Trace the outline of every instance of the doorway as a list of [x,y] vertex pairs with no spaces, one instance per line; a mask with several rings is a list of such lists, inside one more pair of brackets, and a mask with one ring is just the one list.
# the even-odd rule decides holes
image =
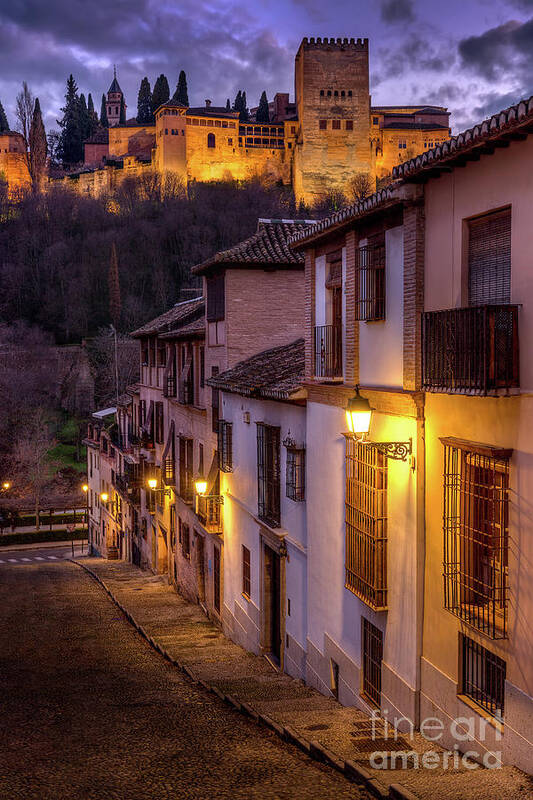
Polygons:
[[276,665],[280,665],[281,655],[281,602],[280,555],[265,543],[264,548],[264,578],[263,585],[265,645],[266,652],[271,656]]
[[220,615],[221,599],[221,563],[220,550],[217,546],[213,546],[213,603],[215,611]]

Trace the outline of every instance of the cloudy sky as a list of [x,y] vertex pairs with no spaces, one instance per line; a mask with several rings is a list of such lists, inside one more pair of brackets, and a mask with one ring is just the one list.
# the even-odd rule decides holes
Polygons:
[[45,0],[0,0],[0,98],[14,127],[14,99],[23,79],[40,99],[47,128],[54,127],[63,99],[66,77],[72,72],[82,92],[91,92],[99,110],[101,94],[109,88],[114,62],[132,117],[136,114],[137,92],[141,78],[147,74],[152,84],[161,71],[167,75],[172,93],[181,67],[187,72],[191,104],[203,104],[205,97],[221,105],[240,88],[246,89],[249,105],[255,105],[263,88],[271,99],[275,91],[289,91],[293,97],[293,58],[302,36],[369,37],[372,100],[377,104],[422,102],[446,105],[451,109],[454,133],[533,92],[533,0],[319,0],[256,0],[252,3],[223,0]]

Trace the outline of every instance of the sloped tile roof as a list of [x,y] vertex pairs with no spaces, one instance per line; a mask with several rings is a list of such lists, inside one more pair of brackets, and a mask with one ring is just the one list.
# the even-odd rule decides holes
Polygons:
[[289,246],[289,239],[296,234],[304,231],[313,224],[314,220],[259,219],[256,233],[247,239],[226,250],[220,251],[203,263],[192,268],[193,274],[202,274],[217,265],[234,265],[238,264],[257,265],[271,264],[289,266],[303,266],[304,258],[301,254],[292,250]]
[[290,395],[299,389],[304,379],[305,371],[305,360],[304,339],[298,339],[292,343],[267,350],[259,353],[246,360],[239,363],[233,368],[207,380],[208,385],[221,390],[252,397],[261,397],[282,400],[290,399]]
[[191,321],[190,317],[198,315],[204,311],[204,297],[198,297],[191,300],[184,301],[173,306],[171,309],[142,326],[131,334],[132,337],[138,337],[165,332],[173,328],[178,327],[179,322],[187,323]]
[[295,233],[290,239],[289,244],[292,248],[297,248],[307,241],[327,231],[328,229],[341,226],[362,215],[382,206],[384,207],[397,201],[395,186],[388,186],[371,195],[364,200],[348,205],[331,215]]
[[533,130],[533,97],[530,97],[494,115],[488,119],[468,129],[426,152],[399,165],[393,169],[393,178],[409,180],[416,176],[421,180],[436,174],[442,169],[468,160],[469,153],[474,159],[484,152],[491,153],[499,143],[518,138]]
[[161,338],[165,339],[184,338],[191,336],[196,336],[204,334],[206,329],[205,316],[203,315],[200,317],[176,329],[173,329],[165,333],[161,334]]

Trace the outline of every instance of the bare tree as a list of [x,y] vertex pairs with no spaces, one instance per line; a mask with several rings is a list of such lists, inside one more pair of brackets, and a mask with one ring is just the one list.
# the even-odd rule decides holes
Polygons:
[[25,162],[31,178],[30,147],[30,132],[35,101],[33,95],[25,80],[22,84],[22,90],[16,95],[16,110],[17,128],[22,135],[24,139],[25,152],[23,156]]
[[33,413],[25,426],[20,432],[15,442],[12,453],[14,471],[18,486],[26,486],[32,492],[35,503],[36,529],[39,530],[39,514],[43,490],[50,479],[53,466],[50,460],[49,453],[55,442],[50,430],[46,414],[42,408],[38,408]]
[[359,172],[354,175],[349,184],[350,193],[354,202],[360,202],[366,199],[372,192],[372,181],[369,173]]
[[97,403],[102,406],[115,402],[118,387],[118,394],[124,393],[125,389],[139,379],[139,364],[138,343],[129,336],[116,334],[116,362],[115,358],[115,332],[111,328],[101,329],[98,335],[90,343],[90,355],[95,376]]

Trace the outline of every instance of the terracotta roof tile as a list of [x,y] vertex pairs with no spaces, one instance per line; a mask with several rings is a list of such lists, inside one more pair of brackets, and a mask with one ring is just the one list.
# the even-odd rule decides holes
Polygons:
[[289,246],[289,239],[299,232],[305,231],[309,226],[313,224],[315,220],[259,219],[256,233],[247,239],[226,250],[220,251],[203,263],[192,268],[193,274],[201,274],[218,265],[253,264],[259,265],[270,264],[303,266],[304,260],[302,255],[292,250]]
[[195,335],[205,334],[206,327],[205,316],[204,315],[176,329],[173,329],[165,333],[161,334],[161,338],[165,339],[184,338]]
[[305,371],[305,352],[303,339],[298,339],[292,343],[267,350],[257,354],[246,360],[239,363],[233,368],[207,380],[208,385],[221,390],[253,397],[260,397],[283,400],[288,398],[299,389],[304,379]]
[[482,151],[486,148],[490,149],[491,143],[505,140],[533,131],[533,97],[530,97],[496,114],[482,122],[449,139],[432,149],[393,168],[393,178],[408,180],[417,175],[422,180],[425,172],[429,176],[448,166],[453,166],[457,160],[465,160],[468,153],[472,151]]
[[179,322],[187,323],[192,322],[191,317],[197,316],[204,312],[204,297],[198,297],[191,300],[184,301],[175,305],[163,314],[148,322],[130,335],[133,337],[138,337],[165,332],[172,328],[177,327]]

